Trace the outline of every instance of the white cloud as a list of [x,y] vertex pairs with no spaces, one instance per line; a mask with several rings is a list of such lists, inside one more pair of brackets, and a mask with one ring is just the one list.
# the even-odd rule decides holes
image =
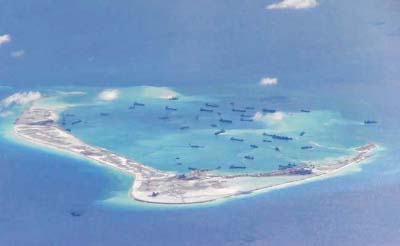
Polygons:
[[270,10],[275,9],[306,9],[313,8],[317,7],[319,3],[318,2],[317,0],[282,0],[281,2],[268,5],[268,6],[265,8]]
[[277,111],[279,112],[277,112],[270,114],[267,115],[267,118],[273,121],[280,121],[284,119],[285,115],[283,112]]
[[253,116],[253,120],[256,121],[260,121],[268,123],[269,122],[277,122],[282,121],[285,117],[285,113],[284,113],[280,111],[273,113],[263,114],[262,112],[258,112]]
[[2,46],[2,45],[7,43],[11,41],[11,35],[7,34],[2,34],[4,35],[0,35],[0,46]]
[[107,89],[105,90],[104,90],[98,94],[98,98],[105,101],[110,101],[114,100],[118,98],[120,94],[120,91],[117,89]]
[[19,50],[11,52],[11,57],[16,58],[21,58],[25,55],[25,51],[23,50]]
[[41,98],[42,98],[42,96],[40,92],[36,91],[30,91],[28,92],[22,92],[16,93],[6,98],[1,101],[1,106],[5,107],[6,108],[15,104],[22,105],[24,105],[32,102]]
[[178,93],[171,89],[167,87],[158,87],[150,86],[146,86],[142,88],[142,96],[146,97],[153,98],[170,99],[174,97],[178,97],[180,96],[179,93]]
[[278,83],[278,79],[274,77],[265,77],[260,80],[260,85],[264,86],[268,86],[275,85]]

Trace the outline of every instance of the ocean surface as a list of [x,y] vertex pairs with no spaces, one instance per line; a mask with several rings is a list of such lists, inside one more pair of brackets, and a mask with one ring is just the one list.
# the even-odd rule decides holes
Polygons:
[[[28,104],[3,107],[0,122],[0,245],[281,245],[398,245],[400,241],[400,128],[400,83],[399,2],[389,0],[321,1],[318,8],[301,11],[266,11],[264,7],[273,1],[232,2],[150,1],[74,1],[55,3],[44,1],[38,4],[5,0],[0,11],[0,32],[11,32],[14,41],[0,48],[0,100],[18,92],[40,91],[44,98],[37,102],[52,105],[69,105],[59,112],[67,118],[63,126],[88,143],[105,148],[162,170],[187,172],[189,167],[205,169],[218,168],[218,172],[254,172],[275,170],[281,164],[326,160],[351,153],[352,148],[371,142],[377,143],[381,148],[372,160],[339,176],[255,195],[229,199],[216,203],[186,206],[165,206],[145,204],[133,201],[127,196],[134,178],[125,174],[81,158],[24,143],[12,135],[12,123]],[[233,112],[232,108],[240,109],[254,107],[245,113],[254,115],[265,107],[279,112],[258,114],[252,122],[240,121],[240,112]],[[100,100],[99,93],[106,89],[119,90],[119,97],[110,101]],[[278,85],[262,87],[258,82],[265,75],[279,78]],[[7,55],[15,49],[25,49],[24,58],[17,60]],[[200,111],[206,102],[220,105],[213,113]],[[292,141],[273,140],[262,132],[292,137]],[[247,166],[245,170],[229,170],[231,164]],[[213,133],[222,127],[227,132],[217,137]],[[232,120],[232,125],[219,122],[220,117]],[[379,124],[363,125],[364,120],[376,120]],[[146,105],[128,109],[135,101]],[[231,137],[243,138],[243,142],[230,141]],[[314,147],[309,151],[300,148],[309,145]],[[167,100],[168,96],[176,96],[179,100]],[[167,105],[178,111],[164,110]],[[245,159],[246,154],[253,156],[254,160]],[[306,108],[310,113],[299,112]]]

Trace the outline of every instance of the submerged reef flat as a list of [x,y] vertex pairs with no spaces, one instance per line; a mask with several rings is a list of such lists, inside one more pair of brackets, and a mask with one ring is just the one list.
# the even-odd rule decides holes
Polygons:
[[315,163],[307,162],[270,172],[235,174],[224,174],[211,170],[196,170],[183,174],[158,170],[123,156],[114,153],[106,149],[89,145],[57,125],[58,114],[51,109],[44,107],[31,107],[24,112],[14,124],[14,131],[16,135],[30,142],[81,156],[111,167],[121,170],[134,176],[134,182],[131,191],[131,195],[135,200],[152,203],[169,204],[185,204],[207,202],[239,195],[247,194],[257,191],[297,184],[314,178],[328,176],[348,166],[357,164],[371,157],[374,151],[378,146],[372,143],[354,149],[354,154],[331,160]]

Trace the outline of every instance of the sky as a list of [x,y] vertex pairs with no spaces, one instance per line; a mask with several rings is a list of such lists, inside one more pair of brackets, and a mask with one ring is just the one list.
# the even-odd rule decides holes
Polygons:
[[0,85],[63,85],[67,84],[104,85],[127,85],[150,84],[155,85],[237,83],[258,83],[264,77],[278,78],[281,84],[301,85],[305,83],[324,84],[370,81],[392,82],[400,76],[398,69],[400,53],[398,48],[400,21],[400,2],[393,0],[356,0],[352,1],[338,0],[286,0],[282,2],[276,0],[190,1],[176,0],[172,1],[150,0],[146,1],[116,0],[57,1],[1,0],[0,17],[0,37],[12,39],[0,45]]

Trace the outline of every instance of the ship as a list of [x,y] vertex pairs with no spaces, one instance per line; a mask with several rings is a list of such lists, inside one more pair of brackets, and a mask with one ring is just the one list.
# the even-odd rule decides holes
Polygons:
[[166,106],[165,109],[165,110],[170,111],[177,111],[177,108],[173,108],[173,107]]
[[189,129],[189,126],[184,126],[180,127],[180,130],[184,130]]
[[314,147],[309,145],[307,146],[302,146],[301,148],[302,150],[311,149]]
[[378,122],[374,120],[366,120],[365,119],[364,124],[368,125],[369,124],[377,124]]
[[83,212],[79,211],[74,211],[70,212],[70,215],[74,217],[78,217],[82,216]]
[[294,139],[293,138],[285,136],[278,135],[274,134],[271,134],[263,133],[263,136],[268,136],[273,138],[274,139],[281,140],[285,140],[289,141]]
[[135,101],[133,105],[134,107],[137,106],[145,106],[145,104],[136,102]]
[[209,103],[205,103],[205,106],[208,107],[216,108],[220,106],[217,104]]
[[233,141],[243,142],[244,140],[244,139],[233,137],[231,137],[230,140]]
[[276,111],[277,110],[264,108],[261,110],[265,113],[275,113]]
[[211,109],[200,108],[200,111],[203,112],[208,112],[212,113],[214,111]]
[[232,111],[235,112],[240,112],[244,113],[247,111],[243,109],[237,109],[233,108]]
[[77,120],[75,121],[74,121],[70,124],[74,125],[82,122],[82,120]]
[[190,144],[188,145],[192,148],[204,148],[204,146],[196,145]]
[[218,131],[213,134],[217,136],[219,135],[226,132],[224,129],[222,129]]
[[234,122],[231,120],[229,120],[221,118],[219,121],[222,123],[230,123],[230,124]]
[[289,163],[286,165],[279,165],[278,168],[280,170],[284,170],[296,167],[297,165],[294,163]]
[[246,159],[249,160],[254,160],[254,156],[247,155],[243,157]]
[[290,174],[299,175],[307,175],[312,174],[312,169],[308,168],[299,168],[301,169],[296,169],[291,171]]
[[246,167],[245,166],[241,166],[231,165],[228,167],[231,169],[246,169]]

